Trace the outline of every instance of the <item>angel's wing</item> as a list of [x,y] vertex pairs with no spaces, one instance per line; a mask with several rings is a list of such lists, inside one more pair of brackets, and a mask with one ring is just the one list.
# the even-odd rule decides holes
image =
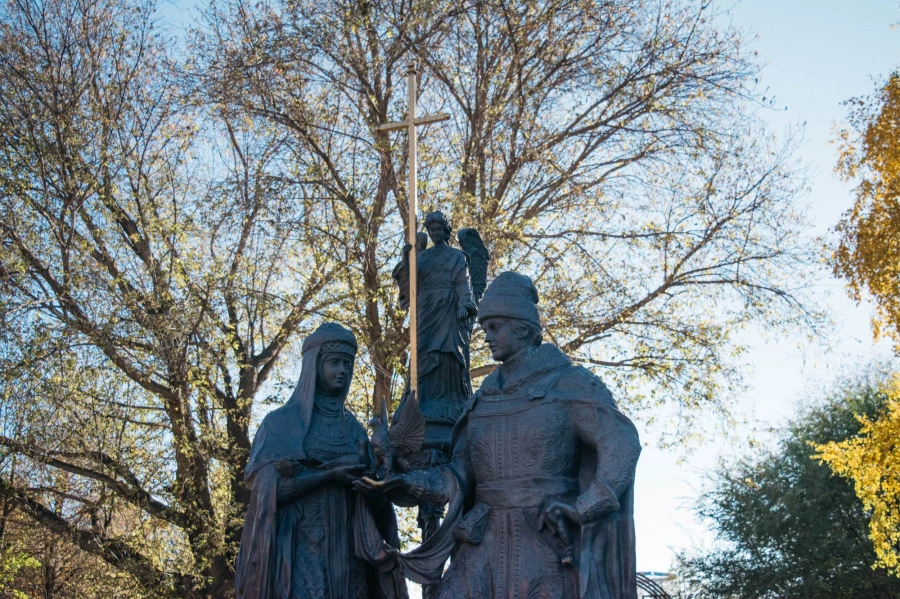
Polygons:
[[379,418],[380,418],[382,426],[387,430],[389,420],[388,415],[387,398],[383,397],[381,402]]
[[391,445],[405,455],[411,454],[420,450],[425,438],[425,419],[415,395],[410,395],[402,401],[393,415],[389,434]]
[[473,290],[476,302],[480,301],[486,287],[488,263],[490,259],[490,255],[479,234],[474,228],[463,228],[458,231],[457,237],[461,247],[467,258]]

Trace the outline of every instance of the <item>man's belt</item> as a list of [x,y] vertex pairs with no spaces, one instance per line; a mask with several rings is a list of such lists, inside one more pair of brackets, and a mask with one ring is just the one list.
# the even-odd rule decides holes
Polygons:
[[496,481],[489,483],[479,483],[476,488],[476,501],[487,505],[492,508],[498,509],[540,507],[550,499],[566,497],[573,497],[578,491],[577,479],[561,477],[533,477],[531,478]]

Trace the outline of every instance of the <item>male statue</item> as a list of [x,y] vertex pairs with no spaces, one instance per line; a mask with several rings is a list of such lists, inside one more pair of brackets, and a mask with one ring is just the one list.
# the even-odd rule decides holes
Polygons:
[[[379,482],[364,480],[355,484],[366,493],[388,492],[406,502],[405,496],[436,503],[450,502],[446,518],[434,535],[409,554],[396,556],[404,576],[421,583],[435,584],[437,598],[509,599],[513,597],[551,599],[637,599],[633,513],[633,483],[640,445],[636,428],[617,407],[604,383],[587,369],[575,365],[554,344],[542,343],[537,291],[528,276],[505,271],[488,288],[478,308],[478,317],[494,359],[501,362],[465,407],[453,434],[451,463]],[[445,573],[443,568],[448,556],[453,558]]]

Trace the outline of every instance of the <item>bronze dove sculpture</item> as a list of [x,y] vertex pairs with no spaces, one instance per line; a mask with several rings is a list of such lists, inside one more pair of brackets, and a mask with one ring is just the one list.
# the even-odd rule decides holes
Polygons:
[[371,445],[375,458],[374,471],[383,468],[383,478],[387,480],[394,472],[395,466],[403,474],[411,469],[407,458],[420,450],[425,439],[425,419],[419,407],[414,391],[409,396],[402,401],[394,413],[389,429],[388,422],[387,402],[383,400],[381,404],[381,414],[369,420],[369,424],[372,428]]

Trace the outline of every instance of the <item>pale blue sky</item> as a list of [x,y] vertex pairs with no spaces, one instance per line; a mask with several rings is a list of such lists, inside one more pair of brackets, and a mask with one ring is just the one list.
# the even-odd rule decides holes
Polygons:
[[[758,37],[752,46],[765,64],[761,83],[776,100],[774,109],[763,114],[777,132],[792,124],[805,123],[805,143],[798,153],[811,169],[812,189],[808,202],[816,234],[825,234],[852,202],[851,190],[832,174],[837,149],[830,143],[836,127],[847,113],[842,101],[875,90],[875,84],[900,65],[900,31],[890,27],[900,20],[897,0],[747,0],[734,6],[732,21],[738,28],[755,32]],[[744,450],[740,439],[752,436],[765,440],[767,426],[780,424],[791,415],[797,401],[813,388],[826,383],[842,370],[888,354],[886,346],[874,347],[869,333],[869,306],[856,306],[846,298],[842,283],[825,277],[820,284],[839,329],[828,344],[808,344],[789,339],[766,342],[758,330],[747,333],[753,349],[746,357],[753,389],[735,408],[750,415],[755,424],[743,425],[728,442],[711,442],[679,464],[678,456],[647,446],[639,464],[636,491],[636,518],[639,570],[668,570],[675,551],[711,541],[711,536],[693,517],[690,507],[702,484],[702,476],[720,457]],[[652,432],[644,437],[652,443]]]

